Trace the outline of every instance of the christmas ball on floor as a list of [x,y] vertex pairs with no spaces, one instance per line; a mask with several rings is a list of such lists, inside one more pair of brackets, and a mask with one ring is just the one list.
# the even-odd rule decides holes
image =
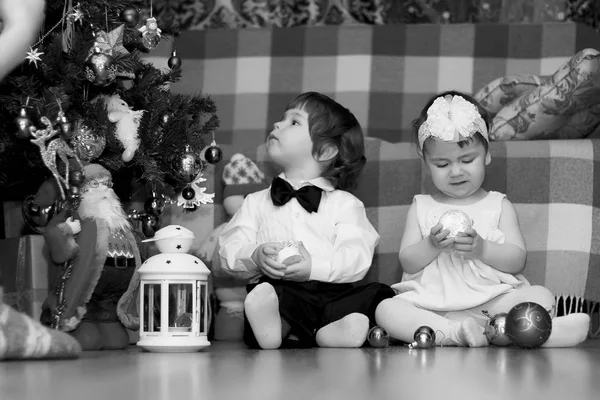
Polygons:
[[445,229],[449,231],[448,237],[456,237],[459,232],[465,232],[465,230],[472,227],[473,223],[471,219],[467,214],[460,210],[449,210],[442,215],[439,220],[439,223],[443,225],[443,229]]
[[515,345],[524,348],[537,348],[544,344],[548,339],[552,330],[552,320],[548,311],[538,304],[533,302],[523,302],[513,307],[509,312],[506,318],[506,334]]
[[507,346],[512,343],[510,339],[506,333],[506,321],[507,313],[499,313],[488,320],[486,324],[484,332],[490,344],[497,346]]
[[368,334],[367,339],[369,343],[372,347],[381,348],[389,346],[389,335],[386,330],[378,326],[374,326],[369,330]]
[[432,328],[428,326],[421,326],[415,331],[414,336],[414,341],[412,344],[412,348],[426,349],[431,348],[435,346],[436,335]]

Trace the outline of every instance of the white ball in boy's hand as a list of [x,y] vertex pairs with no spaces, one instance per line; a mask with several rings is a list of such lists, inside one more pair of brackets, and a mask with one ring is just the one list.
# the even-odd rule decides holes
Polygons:
[[277,256],[276,261],[282,263],[286,265],[291,265],[296,263],[302,260],[303,258],[299,251],[297,244],[286,243],[282,249],[279,252]]
[[439,223],[443,225],[443,229],[450,231],[447,237],[456,237],[459,232],[465,232],[465,230],[472,227],[473,223],[472,219],[465,213],[460,210],[449,210],[442,215],[439,220]]

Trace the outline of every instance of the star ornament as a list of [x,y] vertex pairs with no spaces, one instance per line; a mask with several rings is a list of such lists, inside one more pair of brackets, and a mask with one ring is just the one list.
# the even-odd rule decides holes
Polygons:
[[38,48],[32,49],[34,48],[30,47],[30,51],[28,52],[27,53],[26,59],[28,60],[30,64],[33,63],[37,69],[37,61],[42,62],[41,56],[45,53],[38,51]]
[[76,8],[72,13],[68,15],[69,20],[73,22],[80,22],[81,25],[83,18],[83,16],[84,16],[82,11],[78,8]]

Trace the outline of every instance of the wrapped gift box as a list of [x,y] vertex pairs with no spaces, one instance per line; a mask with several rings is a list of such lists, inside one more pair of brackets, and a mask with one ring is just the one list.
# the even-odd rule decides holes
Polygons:
[[28,235],[24,236],[0,240],[0,283],[3,287],[4,291],[3,299],[4,303],[10,305],[16,309],[29,315],[38,321],[41,313],[41,306],[47,295],[48,285],[48,270],[50,266],[50,260],[48,250],[42,235]]

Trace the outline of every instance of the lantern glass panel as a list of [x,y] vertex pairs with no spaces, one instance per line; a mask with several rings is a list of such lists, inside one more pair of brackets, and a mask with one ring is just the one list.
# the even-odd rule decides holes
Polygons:
[[143,287],[144,310],[143,319],[143,331],[148,332],[160,332],[161,316],[161,283],[157,284],[144,284]]
[[169,283],[169,332],[177,332],[188,333],[192,331],[193,311],[193,307],[194,295],[193,291],[194,285],[191,283]]
[[200,327],[199,328],[200,332],[206,333],[207,329],[207,289],[207,284],[204,282],[200,282],[200,294],[198,299],[199,305],[200,314],[199,323]]

